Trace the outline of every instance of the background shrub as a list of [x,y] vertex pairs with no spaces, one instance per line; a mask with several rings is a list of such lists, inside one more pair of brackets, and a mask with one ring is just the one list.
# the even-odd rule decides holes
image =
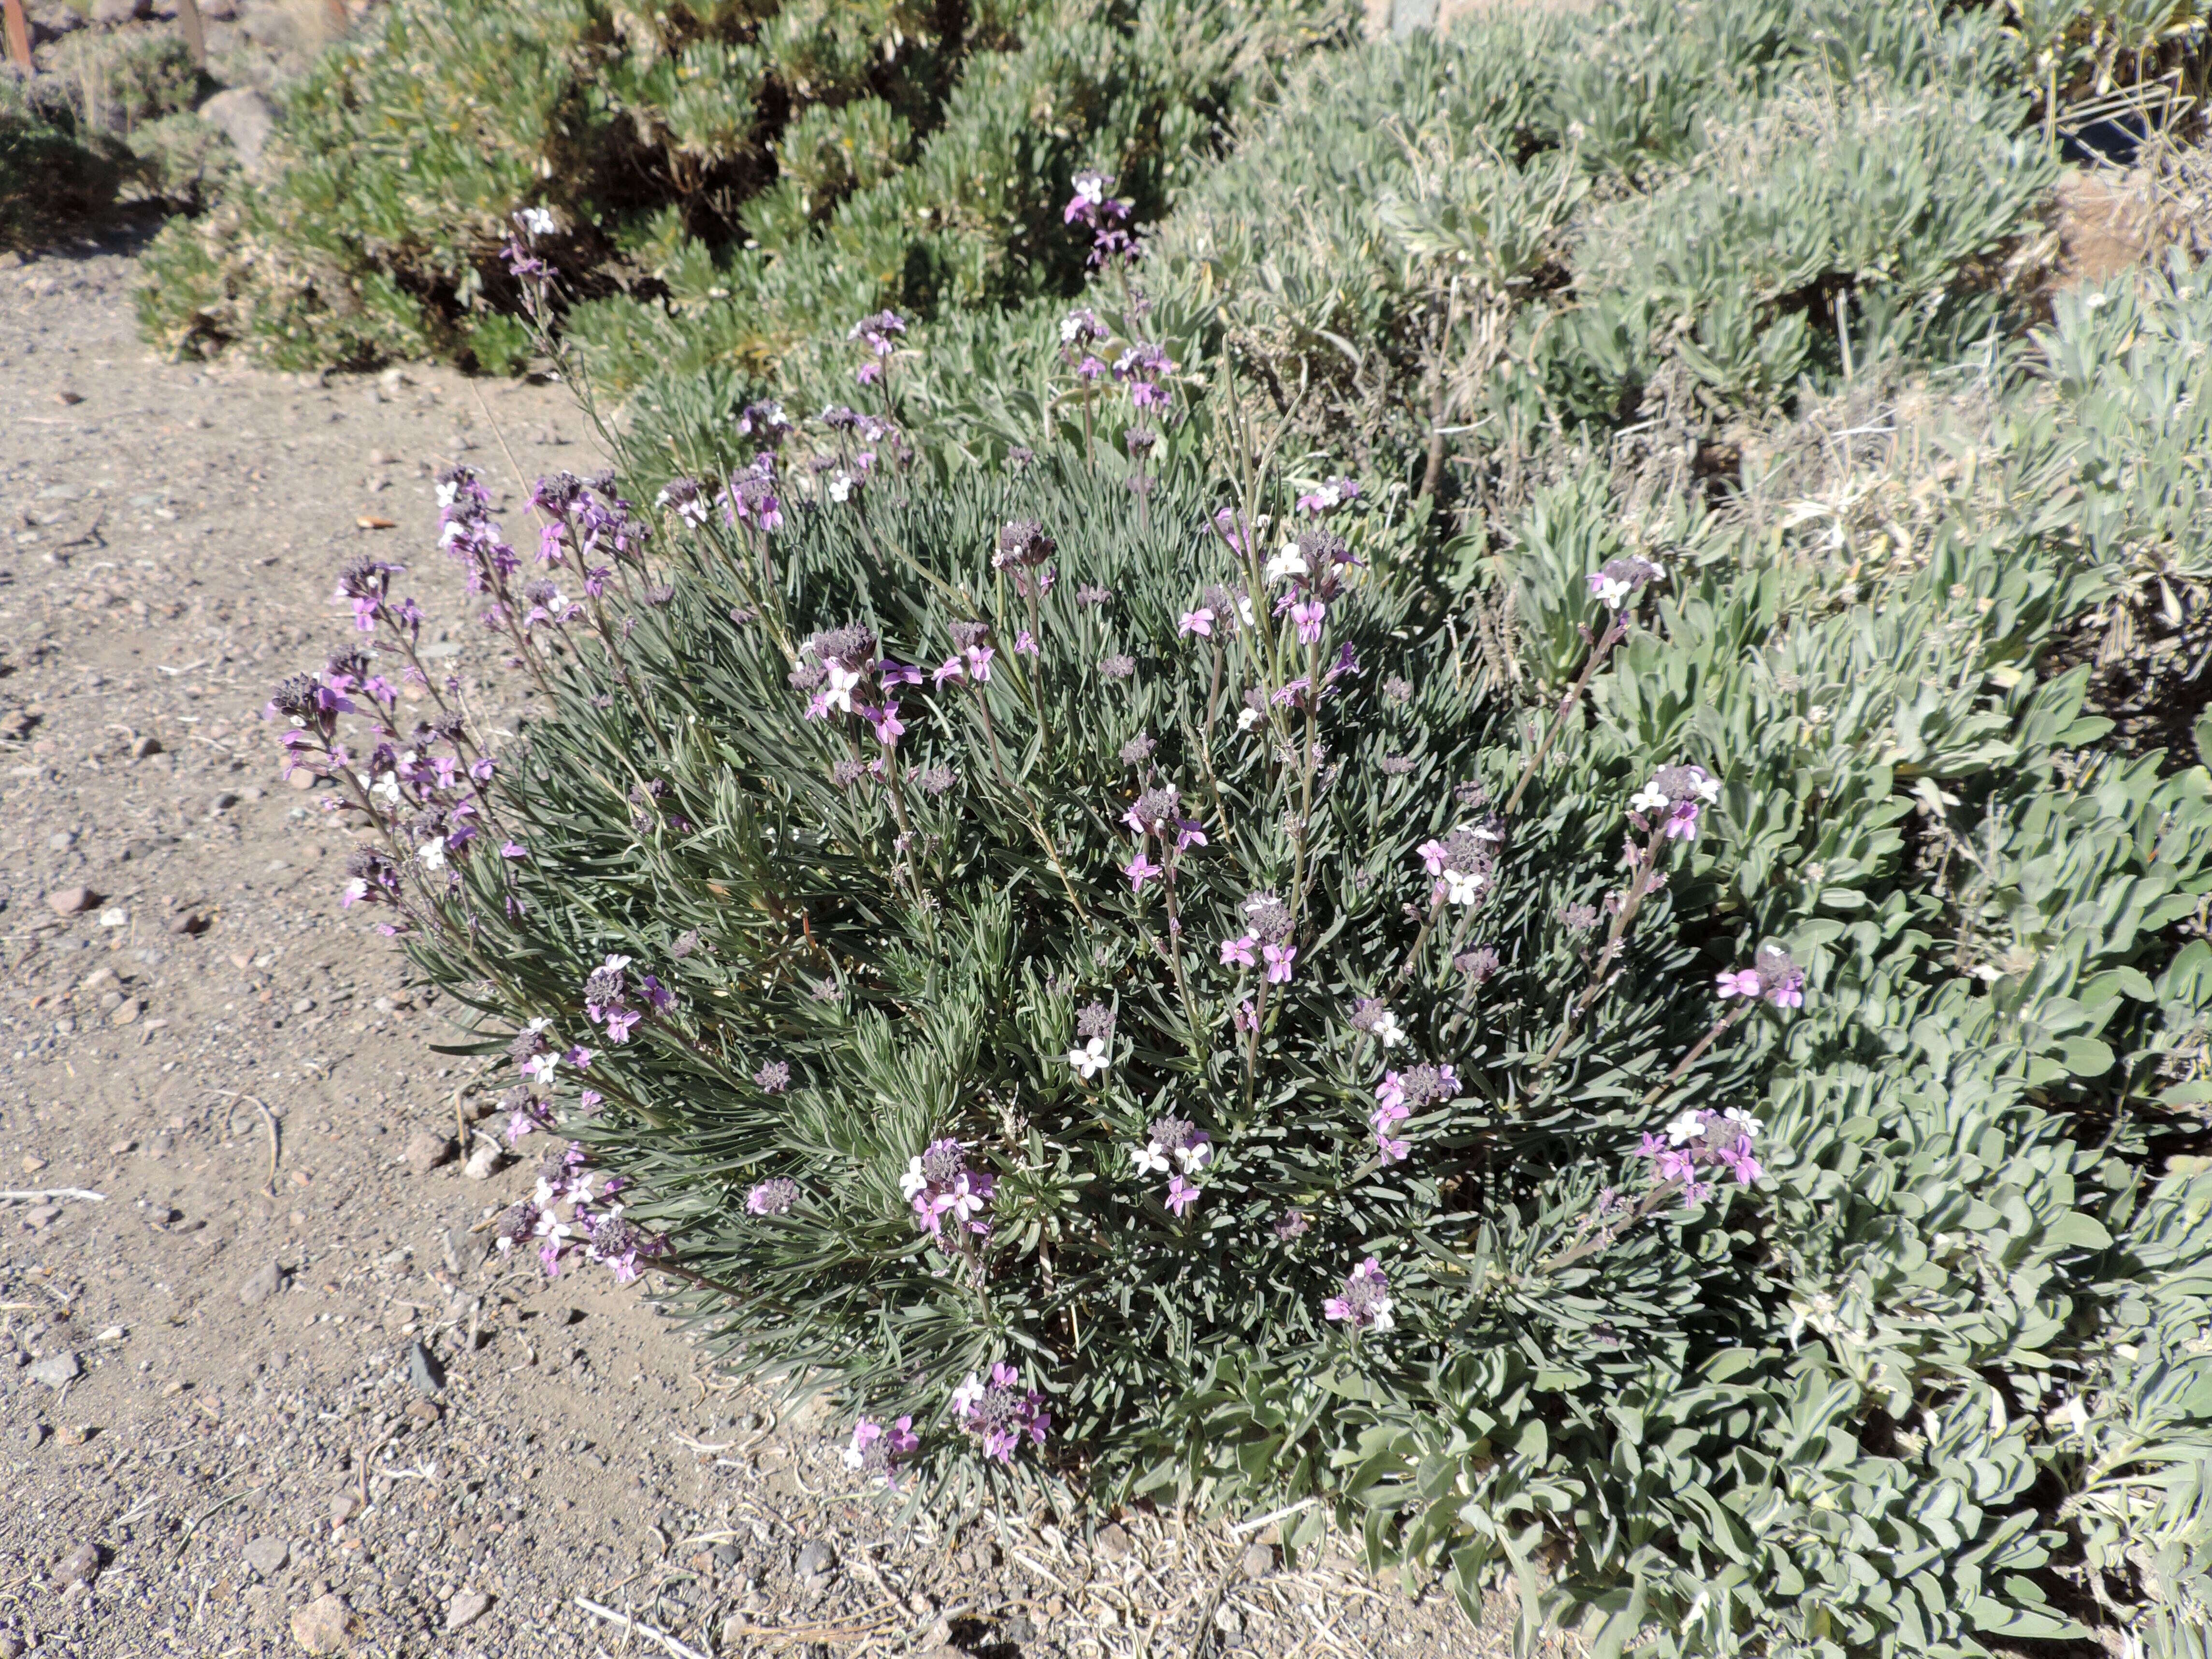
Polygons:
[[1220,0],[1016,0],[963,9],[799,0],[788,5],[424,3],[400,0],[365,39],[333,48],[291,94],[273,183],[235,187],[218,214],[173,227],[149,255],[140,311],[151,336],[177,349],[238,340],[281,367],[365,364],[386,356],[455,356],[496,373],[517,367],[525,338],[513,319],[518,293],[496,257],[524,206],[551,212],[560,232],[543,250],[568,280],[576,335],[616,384],[653,365],[769,368],[828,313],[1000,303],[1074,285],[1084,251],[1055,232],[1070,173],[1091,164],[1119,172],[1148,211],[1218,136],[1236,99],[1282,58],[1344,32],[1343,7],[1313,0],[1231,7]]

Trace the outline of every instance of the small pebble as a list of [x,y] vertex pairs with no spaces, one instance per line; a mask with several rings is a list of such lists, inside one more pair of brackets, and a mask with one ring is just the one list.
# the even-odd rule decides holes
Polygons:
[[80,1583],[89,1583],[97,1577],[100,1568],[100,1553],[96,1546],[88,1541],[79,1545],[54,1565],[52,1580],[58,1586]]
[[1134,1552],[1133,1541],[1125,1529],[1117,1523],[1109,1522],[1097,1532],[1094,1541],[1097,1554],[1105,1560],[1117,1562],[1127,1559]]
[[293,1613],[289,1625],[295,1639],[307,1653],[320,1655],[337,1652],[346,1645],[352,1615],[347,1603],[336,1594],[325,1593]]
[[449,1632],[463,1629],[481,1616],[491,1604],[491,1597],[481,1590],[466,1588],[454,1595],[447,1604],[445,1615],[445,1627]]
[[407,1142],[402,1156],[411,1171],[417,1176],[426,1176],[451,1159],[456,1152],[452,1138],[425,1132],[416,1132]]
[[270,1536],[264,1536],[254,1540],[245,1547],[241,1556],[245,1563],[263,1578],[271,1578],[284,1567],[289,1558],[289,1544],[284,1539]]
[[265,1264],[241,1283],[238,1289],[238,1298],[242,1305],[255,1306],[281,1291],[285,1283],[285,1273],[280,1264],[272,1260]]
[[100,896],[90,888],[81,885],[56,890],[46,895],[47,905],[56,914],[64,917],[80,915],[94,908]]
[[64,1350],[40,1360],[31,1367],[29,1374],[33,1380],[58,1389],[82,1375],[82,1366],[75,1351]]
[[418,1341],[411,1346],[409,1363],[410,1384],[423,1395],[434,1395],[443,1390],[446,1380],[444,1370],[435,1356],[422,1343]]

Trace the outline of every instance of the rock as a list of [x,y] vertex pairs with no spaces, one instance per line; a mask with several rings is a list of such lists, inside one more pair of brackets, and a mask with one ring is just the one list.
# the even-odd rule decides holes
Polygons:
[[233,791],[224,790],[218,792],[210,800],[210,810],[216,812],[226,811],[238,803],[240,796]]
[[470,1179],[481,1181],[488,1179],[500,1170],[503,1156],[496,1145],[483,1141],[471,1152],[464,1168],[464,1173]]
[[94,24],[110,27],[120,26],[150,15],[152,9],[150,0],[93,0],[89,16]]
[[410,1383],[421,1394],[428,1396],[442,1392],[446,1380],[444,1370],[435,1356],[422,1343],[418,1341],[411,1345],[409,1364]]
[[1134,1552],[1133,1541],[1125,1529],[1117,1523],[1109,1522],[1097,1532],[1094,1541],[1097,1554],[1105,1560],[1116,1563],[1127,1559]]
[[276,123],[276,108],[263,93],[250,88],[236,88],[217,94],[198,107],[198,115],[227,135],[248,173],[258,170],[265,147]]
[[404,1159],[411,1171],[418,1176],[424,1176],[447,1162],[455,1155],[456,1149],[452,1138],[425,1132],[417,1132],[407,1142],[403,1153]]
[[66,917],[83,914],[91,910],[100,902],[101,896],[88,887],[77,886],[56,890],[46,895],[46,903],[56,915]]
[[137,1022],[145,1006],[142,1000],[134,997],[125,999],[109,1013],[111,1025],[119,1027],[126,1026]]
[[362,1504],[359,1497],[352,1492],[341,1492],[332,1495],[330,1506],[331,1519],[334,1525],[343,1525],[361,1510]]
[[431,1400],[418,1399],[409,1402],[406,1415],[410,1419],[425,1427],[433,1426],[441,1419],[441,1408]]
[[445,1629],[450,1632],[463,1629],[481,1616],[490,1607],[492,1598],[483,1591],[473,1589],[465,1589],[453,1597],[447,1605],[445,1615]]
[[142,760],[163,752],[163,747],[157,738],[151,736],[142,736],[134,741],[131,751],[132,758]]
[[264,1536],[253,1540],[242,1552],[243,1561],[264,1579],[273,1578],[287,1564],[289,1553],[288,1541],[279,1537]]
[[9,1632],[0,1632],[0,1659],[18,1659],[26,1650],[21,1638]]
[[1247,1547],[1240,1559],[1240,1569],[1244,1577],[1252,1580],[1262,1579],[1275,1568],[1274,1551],[1264,1545],[1255,1544]]
[[1000,1625],[1000,1633],[1007,1643],[1018,1646],[1028,1644],[1035,1639],[1036,1632],[1034,1623],[1025,1613],[1018,1610],[1009,1615]]
[[96,1546],[88,1541],[82,1543],[56,1564],[53,1570],[53,1582],[58,1586],[78,1583],[89,1583],[98,1576],[101,1565],[100,1553]]
[[835,1565],[836,1559],[834,1551],[826,1542],[813,1540],[806,1544],[799,1553],[794,1570],[797,1576],[806,1580],[817,1579],[826,1575]]
[[289,1623],[293,1638],[307,1653],[319,1655],[338,1652],[346,1644],[351,1616],[348,1604],[336,1593],[326,1593],[294,1612]]
[[59,1389],[82,1375],[82,1365],[75,1352],[64,1350],[39,1361],[31,1367],[29,1374],[33,1380]]
[[177,936],[195,936],[205,931],[208,924],[205,918],[191,911],[179,911],[169,917],[166,924],[167,933]]
[[285,1285],[286,1273],[279,1263],[271,1260],[240,1284],[237,1294],[241,1305],[255,1306],[281,1291]]

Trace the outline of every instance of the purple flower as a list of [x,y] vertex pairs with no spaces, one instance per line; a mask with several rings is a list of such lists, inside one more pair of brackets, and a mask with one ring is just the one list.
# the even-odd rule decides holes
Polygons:
[[1164,1201],[1168,1208],[1180,1218],[1200,1195],[1200,1190],[1196,1186],[1188,1183],[1181,1175],[1171,1176],[1168,1193]]
[[1327,611],[1326,606],[1316,599],[1310,599],[1290,606],[1290,616],[1297,627],[1297,637],[1302,643],[1311,644],[1319,642]]
[[1164,866],[1152,862],[1141,849],[1122,870],[1130,880],[1133,892],[1140,891],[1146,881],[1164,874]]
[[848,340],[864,343],[875,357],[880,358],[890,356],[896,349],[893,337],[902,337],[907,330],[903,319],[894,312],[887,309],[855,322],[848,330]]
[[1255,951],[1259,942],[1255,935],[1249,932],[1240,937],[1223,941],[1220,946],[1220,961],[1223,965],[1237,965],[1243,968],[1249,968],[1255,965]]
[[778,1060],[763,1063],[753,1074],[752,1081],[766,1093],[777,1094],[785,1091],[790,1085],[791,1070],[787,1062]]
[[886,748],[893,748],[908,728],[898,718],[899,705],[896,700],[889,700],[880,710],[869,710],[868,715],[879,743]]
[[1776,1007],[1796,1007],[1802,1006],[1805,973],[1781,946],[1769,945],[1762,946],[1755,956],[1753,967],[1720,972],[1717,982],[1720,997],[1767,998]]
[[1663,1142],[1657,1134],[1644,1133],[1638,1154],[1651,1162],[1657,1180],[1683,1182],[1685,1205],[1695,1205],[1711,1195],[1711,1183],[1700,1178],[1701,1170],[1716,1168],[1726,1170],[1741,1186],[1750,1187],[1764,1174],[1764,1168],[1752,1152],[1762,1127],[1757,1121],[1735,1109],[1695,1109],[1680,1114],[1666,1126]]
[[1631,811],[1638,815],[1660,814],[1665,836],[1669,839],[1687,839],[1694,836],[1702,808],[1718,801],[1720,784],[1701,768],[1693,764],[1662,766],[1630,802]]
[[745,1206],[748,1213],[757,1216],[787,1214],[800,1196],[800,1190],[796,1182],[787,1178],[777,1177],[757,1185],[749,1192]]
[[972,1371],[953,1394],[951,1403],[956,1415],[981,1442],[984,1455],[1010,1465],[1024,1437],[1040,1448],[1045,1442],[1052,1419],[1042,1408],[1044,1397],[1036,1389],[1023,1389],[1018,1370],[1001,1362],[993,1364],[988,1384]]
[[1388,1282],[1376,1257],[1370,1255],[1348,1275],[1341,1294],[1325,1301],[1323,1310],[1328,1321],[1346,1323],[1358,1331],[1388,1332],[1394,1328],[1393,1303],[1388,1292]]
[[1268,983],[1288,983],[1292,979],[1292,965],[1298,951],[1295,946],[1269,944],[1263,946],[1262,953],[1267,967],[1266,979]]
[[1039,647],[1031,632],[1026,629],[1018,632],[1012,648],[1017,654],[1040,655]]
[[888,1486],[896,1488],[901,1464],[912,1456],[920,1446],[920,1437],[912,1431],[912,1416],[902,1416],[887,1428],[865,1417],[857,1420],[844,1458],[848,1468],[884,1480]]
[[989,1232],[989,1224],[979,1218],[995,1192],[995,1177],[991,1172],[969,1170],[963,1144],[951,1139],[939,1139],[911,1160],[908,1171],[902,1177],[902,1189],[915,1213],[918,1225],[942,1242],[944,1219],[950,1215],[956,1234],[962,1229],[978,1236]]
[[1202,608],[1182,613],[1178,633],[1211,638],[1212,633],[1215,614],[1209,609]]
[[1136,665],[1133,658],[1126,654],[1115,653],[1103,659],[1099,665],[1101,673],[1109,680],[1118,681],[1127,679],[1133,674]]
[[1315,490],[1300,495],[1296,500],[1296,511],[1309,516],[1319,516],[1358,497],[1361,488],[1355,480],[1339,477],[1320,485]]

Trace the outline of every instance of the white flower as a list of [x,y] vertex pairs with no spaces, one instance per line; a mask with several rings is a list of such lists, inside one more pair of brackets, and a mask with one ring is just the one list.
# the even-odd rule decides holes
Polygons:
[[1672,804],[1670,798],[1654,785],[1649,784],[1631,799],[1630,805],[1632,810],[1641,812],[1665,811]]
[[843,503],[850,499],[854,481],[848,473],[840,471],[832,475],[828,483],[827,492],[832,502]]
[[928,1187],[929,1182],[923,1171],[923,1159],[917,1154],[911,1160],[908,1169],[901,1178],[902,1195],[909,1201]]
[[825,662],[828,678],[828,689],[825,694],[825,704],[827,708],[849,713],[852,709],[852,693],[861,684],[861,676],[833,659]]
[[976,1374],[971,1371],[964,1382],[953,1392],[951,1403],[956,1414],[965,1416],[971,1412],[985,1394],[986,1389]]
[[1617,610],[1634,590],[1633,585],[1625,579],[1601,575],[1593,583],[1593,592],[1607,608]]
[[553,234],[556,226],[551,212],[541,207],[526,207],[516,214],[516,219],[526,233],[534,237]]
[[1169,1173],[1170,1166],[1161,1143],[1154,1139],[1144,1146],[1132,1148],[1132,1154],[1136,1173],[1140,1175]]
[[558,1064],[558,1055],[550,1052],[534,1056],[525,1063],[521,1068],[525,1073],[532,1076],[541,1084],[550,1085]]
[[1469,906],[1479,902],[1486,881],[1480,874],[1447,869],[1444,873],[1448,901],[1455,905]]
[[1101,1037],[1092,1037],[1081,1046],[1066,1051],[1066,1058],[1085,1080],[1088,1081],[1110,1064],[1107,1039]]
[[1393,1299],[1386,1296],[1376,1298],[1371,1305],[1369,1328],[1377,1333],[1387,1332],[1394,1328],[1395,1322],[1391,1310],[1393,1304]]
[[1073,313],[1064,318],[1060,326],[1060,337],[1063,345],[1073,343],[1078,337],[1085,332],[1090,325],[1090,319],[1084,313]]
[[1249,595],[1240,594],[1237,601],[1237,606],[1239,620],[1243,626],[1249,628],[1254,624],[1255,616],[1253,603]]
[[427,869],[434,871],[444,868],[446,865],[446,845],[443,838],[434,836],[422,844],[416,850],[416,860]]
[[2085,308],[2092,312],[2100,309],[2109,302],[2109,297],[2102,293],[2093,293],[2086,297],[2084,302]]
[[400,800],[400,788],[395,772],[386,771],[379,776],[374,785],[368,786],[367,793],[385,799],[387,803],[396,805]]
[[1668,1124],[1666,1133],[1670,1146],[1680,1146],[1702,1138],[1704,1132],[1703,1114],[1697,1109],[1683,1112]]
[[1387,1048],[1396,1045],[1404,1040],[1404,1032],[1394,1012],[1385,1010],[1376,1017],[1370,1029],[1370,1033],[1382,1048]]
[[1723,1122],[1733,1125],[1746,1139],[1755,1139],[1761,1132],[1763,1127],[1760,1122],[1735,1109],[1730,1108],[1723,1111],[1720,1117]]
[[1175,1156],[1184,1174],[1194,1174],[1201,1170],[1210,1158],[1212,1149],[1210,1141],[1202,1140],[1178,1149]]
[[1282,548],[1266,565],[1264,574],[1268,580],[1305,577],[1310,572],[1305,556],[1295,542],[1286,542]]
[[1260,711],[1248,707],[1240,713],[1237,722],[1239,732],[1249,732],[1259,724],[1263,718]]

